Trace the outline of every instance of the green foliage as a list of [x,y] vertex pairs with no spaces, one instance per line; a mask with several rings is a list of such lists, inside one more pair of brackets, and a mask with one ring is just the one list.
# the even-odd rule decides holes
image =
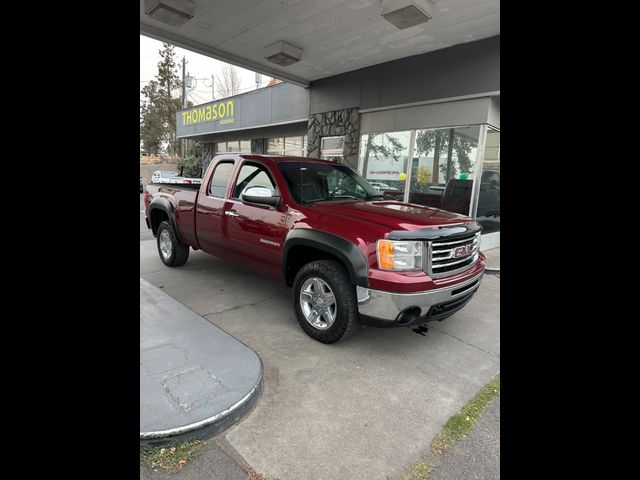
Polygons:
[[203,146],[201,142],[192,140],[188,140],[185,158],[178,160],[178,171],[184,165],[183,176],[190,177],[200,177],[202,173],[203,161]]
[[471,138],[458,134],[454,130],[453,141],[451,147],[451,154],[456,153],[457,159],[457,164],[453,161],[440,162],[440,158],[448,156],[449,152],[450,133],[452,129],[438,129],[436,130],[421,130],[417,132],[416,139],[416,151],[419,156],[428,156],[433,150],[436,163],[445,181],[456,177],[459,165],[460,172],[471,173],[472,167],[470,155],[473,148],[477,147],[477,142]]
[[[370,154],[377,158],[384,157],[392,157],[398,163],[400,156],[400,152],[405,149],[399,139],[391,134],[370,134],[368,137],[365,149],[365,158],[368,160]],[[374,138],[379,135],[385,142],[374,143]]]
[[200,440],[191,440],[184,442],[171,442],[171,444],[164,448],[152,447],[141,447],[140,456],[140,461],[155,471],[162,470],[172,473],[174,473],[188,463],[198,452],[204,443]]
[[202,161],[202,157],[188,156],[178,161],[178,170],[184,166],[182,173],[183,176],[188,177],[201,177]]
[[478,392],[474,398],[457,414],[449,418],[443,429],[432,442],[432,448],[434,452],[439,454],[450,448],[470,431],[479,419],[490,402],[499,396],[500,392],[500,379],[499,375],[494,378]]
[[174,46],[164,43],[160,52],[161,60],[158,64],[158,72],[155,78],[148,83],[141,91],[146,100],[140,108],[140,137],[144,149],[154,154],[160,153],[166,145],[167,152],[174,157],[176,148],[176,113],[181,107],[181,92],[182,84],[177,72],[177,65],[175,59]]

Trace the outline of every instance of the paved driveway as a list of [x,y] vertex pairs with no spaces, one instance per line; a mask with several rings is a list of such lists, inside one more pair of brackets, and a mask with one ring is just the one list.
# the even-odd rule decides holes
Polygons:
[[407,328],[391,329],[363,328],[349,340],[332,345],[324,345],[309,338],[298,325],[293,312],[289,289],[230,263],[200,252],[191,251],[190,259],[184,267],[169,269],[159,260],[154,240],[140,242],[141,276],[246,344],[259,354],[264,364],[264,391],[254,411],[226,434],[226,438],[251,466],[270,479],[400,479],[405,468],[427,452],[431,441],[449,417],[457,412],[499,369],[499,278],[487,274],[477,294],[467,307],[449,319],[431,324],[426,335],[420,335]]

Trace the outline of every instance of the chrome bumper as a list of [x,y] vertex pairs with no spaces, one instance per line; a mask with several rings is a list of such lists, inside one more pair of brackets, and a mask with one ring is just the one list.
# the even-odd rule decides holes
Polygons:
[[420,316],[426,315],[432,306],[457,299],[475,291],[479,286],[483,272],[463,282],[444,288],[414,293],[394,293],[375,290],[358,286],[356,287],[359,313],[374,318],[392,322],[396,320],[401,312],[411,307],[419,307],[421,311]]

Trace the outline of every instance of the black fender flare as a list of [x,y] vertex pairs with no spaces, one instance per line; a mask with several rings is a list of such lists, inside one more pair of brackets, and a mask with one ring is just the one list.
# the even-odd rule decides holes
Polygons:
[[167,214],[169,221],[177,240],[181,243],[181,239],[177,225],[174,208],[169,200],[160,196],[154,196],[154,197],[149,204],[147,212],[147,217],[152,230],[153,235],[157,236],[157,225],[154,230],[154,227],[151,221],[152,213],[155,210],[159,210],[164,212]]
[[349,274],[351,282],[355,285],[365,287],[369,287],[368,276],[369,265],[362,251],[352,242],[336,235],[321,231],[304,228],[299,228],[290,231],[285,238],[282,260],[282,267],[283,277],[286,282],[287,276],[287,269],[288,255],[291,249],[296,246],[309,246],[331,254],[338,258],[345,266]]

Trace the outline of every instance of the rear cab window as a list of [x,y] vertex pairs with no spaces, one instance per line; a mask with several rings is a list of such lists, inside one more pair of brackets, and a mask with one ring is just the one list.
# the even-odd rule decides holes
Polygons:
[[221,198],[225,198],[227,191],[234,169],[234,160],[221,160],[215,167],[210,183],[207,194],[214,197]]

